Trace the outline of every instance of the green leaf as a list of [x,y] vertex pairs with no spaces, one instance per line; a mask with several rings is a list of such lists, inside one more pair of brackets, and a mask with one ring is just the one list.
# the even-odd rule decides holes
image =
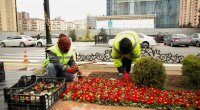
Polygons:
[[156,107],[157,109],[162,110],[162,107]]

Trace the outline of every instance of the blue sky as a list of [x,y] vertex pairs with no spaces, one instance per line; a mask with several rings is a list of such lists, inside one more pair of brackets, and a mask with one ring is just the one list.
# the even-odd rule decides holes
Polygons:
[[[88,14],[96,16],[99,16],[106,15],[106,0],[49,0],[50,10],[50,19],[52,19],[59,16],[66,21],[70,21],[75,20],[85,19],[87,15]],[[17,2],[17,11],[19,12],[24,11],[30,13],[30,17],[33,18],[39,18],[44,19],[44,8],[43,6],[44,0],[16,0]]]

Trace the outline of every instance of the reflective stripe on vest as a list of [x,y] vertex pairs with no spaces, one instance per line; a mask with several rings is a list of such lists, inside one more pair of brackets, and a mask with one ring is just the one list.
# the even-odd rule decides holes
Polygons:
[[141,54],[135,55],[131,54],[131,57],[134,58],[140,58],[141,56]]
[[[70,50],[66,53],[61,53],[60,48],[59,50],[58,44],[55,45],[47,49],[48,50],[52,51],[55,55],[56,53],[57,59],[58,57],[59,62],[67,66],[68,63],[73,54],[73,51],[70,47]],[[45,66],[50,63],[49,58],[49,56],[46,60],[45,58],[44,66]]]

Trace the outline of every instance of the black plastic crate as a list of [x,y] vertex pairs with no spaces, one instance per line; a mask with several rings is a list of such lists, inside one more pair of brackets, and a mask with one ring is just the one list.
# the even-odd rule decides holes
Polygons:
[[8,101],[8,97],[12,94],[14,94],[18,93],[23,90],[29,86],[30,86],[35,83],[37,78],[41,77],[45,77],[43,76],[38,76],[33,75],[29,76],[21,76],[21,77],[16,84],[15,84],[9,88],[9,87],[4,88],[3,90],[4,96],[4,101],[7,102]]
[[0,62],[0,82],[1,82],[5,81],[5,77],[4,64],[3,62]]
[[[23,90],[17,94],[13,94],[8,97],[8,109],[11,110],[46,110],[50,109],[51,106],[58,100],[61,93],[66,89],[66,85],[65,78],[49,78],[45,77],[47,78],[38,78],[35,84],[34,84]],[[49,87],[47,85],[53,84],[54,86],[52,87],[57,87],[56,89],[54,88],[53,92],[49,94],[41,92],[44,94],[37,94],[37,92],[36,91],[33,95],[33,88],[38,86],[35,85],[39,85],[43,83],[44,82],[45,82],[44,86],[40,86],[44,89],[46,90],[43,91],[48,91],[45,88]],[[52,89],[51,87],[50,89]],[[44,87],[45,86],[47,87]]]
[[0,69],[0,82],[4,82],[5,80],[5,71],[1,71]]

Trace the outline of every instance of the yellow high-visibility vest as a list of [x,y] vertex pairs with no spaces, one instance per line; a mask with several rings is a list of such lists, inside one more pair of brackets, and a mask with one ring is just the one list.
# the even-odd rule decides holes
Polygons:
[[[121,60],[125,57],[128,59],[133,60],[135,62],[139,61],[141,59],[141,55],[139,54],[141,54],[140,45],[140,40],[138,36],[135,32],[129,31],[123,31],[125,32],[118,33],[114,39],[113,45],[112,52],[111,54],[114,60],[114,64],[117,68],[118,67],[122,66],[122,64]],[[133,49],[131,53],[126,54],[122,54],[120,50],[119,49],[119,45],[120,41],[124,38],[126,38],[130,39],[130,40],[132,43]]]
[[[47,49],[48,50],[53,51],[51,52],[55,53],[58,58],[59,62],[67,66],[68,63],[73,54],[73,51],[70,47],[70,50],[66,53],[62,53],[59,48],[58,45],[58,44],[55,45]],[[49,58],[49,56],[46,57],[48,58],[44,60],[44,62],[43,66],[45,67],[50,63]]]

